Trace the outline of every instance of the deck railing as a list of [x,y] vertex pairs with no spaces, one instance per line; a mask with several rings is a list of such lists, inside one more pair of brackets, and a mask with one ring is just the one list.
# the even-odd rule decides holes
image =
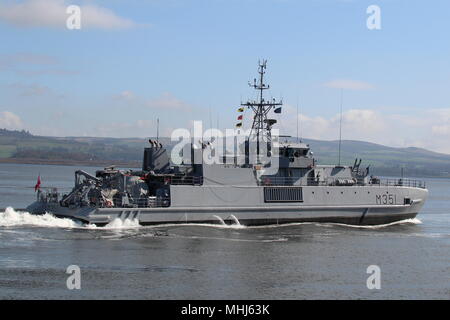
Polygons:
[[426,189],[426,185],[425,181],[410,179],[381,179],[375,178],[367,180],[361,179],[336,178],[314,179],[315,178],[301,179],[297,177],[262,177],[259,182],[259,185],[264,186],[398,186],[420,188]]
[[174,177],[168,177],[166,178],[168,183],[172,185],[202,185],[203,183],[203,177],[201,176],[182,176],[178,177],[176,176]]
[[118,202],[114,201],[114,207],[123,208],[121,207],[142,208],[152,208],[169,207],[170,205],[170,197],[143,197],[139,198],[128,198],[129,202],[127,205],[123,205],[119,200]]
[[401,179],[379,179],[377,184],[376,181],[372,182],[371,185],[390,186],[397,186],[410,187],[426,189],[426,185],[425,181],[410,179],[405,179],[399,178]]

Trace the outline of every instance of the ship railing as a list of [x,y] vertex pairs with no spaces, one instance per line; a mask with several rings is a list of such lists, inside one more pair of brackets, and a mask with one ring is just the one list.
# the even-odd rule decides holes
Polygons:
[[420,188],[425,189],[426,187],[426,182],[421,180],[400,178],[398,179],[371,179],[369,184],[371,185],[388,186],[400,186],[407,187]]
[[261,177],[260,182],[259,180],[259,185],[266,186],[284,186],[297,185],[301,184],[301,180],[297,177]]
[[58,189],[54,187],[40,187],[37,191],[36,198],[37,196],[37,201],[41,202],[52,203],[57,203],[58,201],[59,196]]
[[346,186],[361,185],[362,181],[352,178],[326,178],[322,179],[312,178],[308,178],[306,179],[298,177],[262,177],[259,182],[259,185],[266,186]]
[[304,179],[297,177],[262,177],[259,182],[259,185],[264,186],[366,186],[370,185],[375,186],[400,186],[426,189],[426,185],[425,181],[410,179],[382,179],[374,178],[370,179],[358,178],[330,178],[332,177],[324,178],[312,178]]
[[37,201],[44,202],[58,202],[58,199],[62,199],[64,195],[65,195],[71,192],[72,188],[48,187],[39,187],[36,194],[37,200]]
[[[40,186],[39,189],[39,190],[44,191],[52,191],[63,192],[61,191],[67,192],[73,190],[73,188],[71,187],[52,187],[54,186],[44,187]],[[28,188],[33,188],[34,190],[34,187],[30,187]]]
[[133,204],[134,207],[143,208],[152,208],[169,207],[170,205],[170,197],[144,197],[140,198],[134,199]]
[[154,208],[169,207],[170,205],[170,197],[141,197],[139,198],[133,198],[135,199],[130,198],[128,199],[128,203],[124,204],[118,199],[113,201],[115,209],[116,208]]
[[168,183],[172,185],[203,185],[203,177],[201,176],[183,176],[179,177],[175,176],[176,177],[168,177],[166,178]]

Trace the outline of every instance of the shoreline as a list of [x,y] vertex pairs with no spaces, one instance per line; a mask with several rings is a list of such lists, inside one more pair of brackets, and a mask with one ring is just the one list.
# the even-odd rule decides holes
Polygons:
[[96,161],[86,161],[54,159],[50,160],[44,159],[31,159],[9,158],[0,159],[0,163],[22,164],[43,165],[51,165],[74,166],[102,167],[115,166],[125,168],[140,168],[142,164],[141,162],[137,161],[128,162],[124,161],[111,161],[109,162],[100,160]]

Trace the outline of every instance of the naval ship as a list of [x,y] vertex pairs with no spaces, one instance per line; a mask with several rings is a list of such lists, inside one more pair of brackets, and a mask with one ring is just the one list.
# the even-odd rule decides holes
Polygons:
[[205,161],[204,153],[218,151],[213,142],[191,141],[182,153],[182,161],[174,165],[168,150],[159,141],[149,140],[149,146],[144,149],[142,170],[119,170],[111,166],[92,174],[81,170],[75,171],[75,185],[70,193],[61,195],[56,188],[38,188],[37,201],[28,206],[27,211],[34,214],[51,213],[59,217],[67,217],[90,224],[105,225],[116,219],[136,219],[140,225],[183,223],[219,223],[249,225],[264,225],[303,222],[323,222],[365,225],[385,224],[415,217],[425,203],[428,193],[424,182],[406,179],[382,180],[369,174],[369,167],[360,169],[361,159],[351,166],[337,165],[320,165],[314,158],[309,146],[301,141],[283,140],[271,133],[277,121],[270,118],[273,113],[279,113],[282,103],[272,98],[264,99],[264,91],[270,87],[263,82],[267,64],[265,60],[259,63],[258,78],[248,84],[257,91],[256,99],[241,103],[240,111],[250,111],[252,126],[244,142],[230,151],[225,148],[219,164]]

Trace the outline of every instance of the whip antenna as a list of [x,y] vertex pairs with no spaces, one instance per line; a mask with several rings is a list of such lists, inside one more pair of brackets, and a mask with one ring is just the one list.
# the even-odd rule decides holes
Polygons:
[[341,89],[340,109],[340,122],[339,137],[339,141],[338,162],[338,166],[342,165],[341,164],[341,152],[342,134],[342,117],[343,99],[343,89]]

